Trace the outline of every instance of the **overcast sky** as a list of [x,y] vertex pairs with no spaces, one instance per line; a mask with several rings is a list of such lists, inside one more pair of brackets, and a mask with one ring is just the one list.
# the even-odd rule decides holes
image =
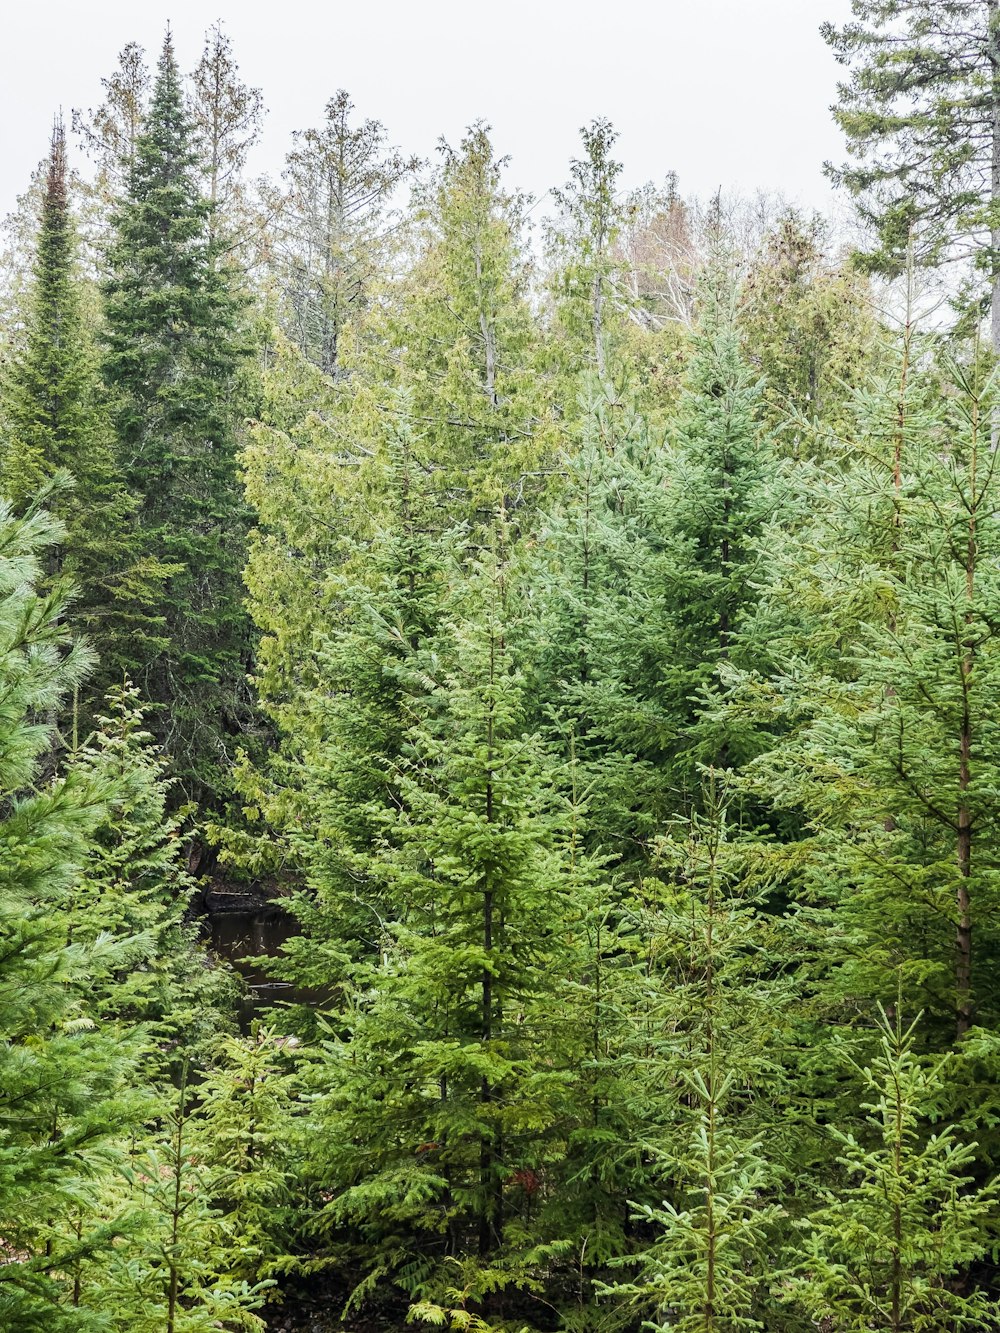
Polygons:
[[441,134],[455,143],[466,125],[479,117],[492,123],[497,149],[512,156],[511,182],[536,196],[564,180],[582,123],[608,115],[621,133],[619,147],[629,186],[678,171],[682,192],[706,197],[717,188],[777,190],[806,206],[827,209],[832,199],[821,170],[823,159],[841,157],[841,140],[829,114],[839,70],[817,31],[823,19],[844,20],[850,0],[508,0],[483,5],[469,0],[381,0],[374,4],[300,0],[189,0],[74,3],[68,0],[5,0],[0,80],[0,214],[7,213],[45,149],[53,112],[100,103],[100,78],[113,71],[118,50],[131,39],[156,52],[169,19],[183,68],[196,64],[205,27],[220,18],[231,36],[244,78],[263,89],[269,113],[254,170],[278,172],[290,132],[319,122],[326,99],[340,86],[349,90],[360,116],[375,116],[405,150],[428,157]]

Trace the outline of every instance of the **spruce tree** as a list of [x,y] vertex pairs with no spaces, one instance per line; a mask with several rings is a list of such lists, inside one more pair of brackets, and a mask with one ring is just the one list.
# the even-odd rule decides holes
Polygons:
[[804,1238],[795,1276],[781,1287],[783,1298],[803,1308],[814,1325],[830,1320],[836,1328],[860,1332],[876,1327],[891,1333],[934,1333],[943,1328],[983,1333],[1000,1325],[995,1302],[983,1291],[969,1290],[964,1279],[969,1265],[989,1248],[988,1230],[996,1210],[996,1186],[976,1187],[976,1149],[955,1126],[939,1124],[948,1076],[949,1057],[925,1063],[915,1053],[917,1022],[906,1029],[898,1013],[894,1019],[879,1011],[878,1044],[870,1062],[852,1065],[865,1120],[858,1130],[830,1129],[838,1148],[836,1177],[824,1191],[822,1205],[803,1222]]
[[39,765],[51,746],[52,717],[88,669],[88,653],[73,641],[66,625],[66,588],[37,592],[46,545],[62,540],[61,528],[41,512],[18,522],[5,501],[0,507],[0,652],[3,816],[0,826],[3,847],[0,901],[0,986],[3,996],[0,1024],[0,1219],[4,1248],[3,1279],[0,1283],[0,1324],[30,1333],[94,1328],[94,1302],[81,1300],[73,1279],[82,1262],[107,1258],[114,1237],[128,1227],[120,1210],[108,1208],[105,1195],[117,1169],[117,1138],[136,1131],[148,1107],[137,1080],[140,1049],[132,1034],[91,1011],[89,990],[117,952],[118,943],[100,935],[76,941],[68,932],[76,883],[86,861],[87,841],[108,810],[115,787],[94,775],[73,774],[43,781]]
[[244,682],[250,641],[240,593],[247,518],[237,473],[238,374],[246,349],[239,336],[240,300],[232,288],[229,272],[215,264],[208,236],[209,205],[199,195],[193,139],[170,35],[161,54],[147,123],[136,144],[127,193],[116,214],[105,283],[106,323],[103,374],[110,395],[121,476],[138,500],[135,538],[167,571],[157,608],[163,623],[162,636],[136,634],[130,666],[133,679],[160,710],[153,722],[187,791],[219,799],[232,735],[248,714]]
[[[155,614],[148,605],[162,573],[154,556],[136,550],[129,534],[135,507],[117,472],[108,420],[101,397],[96,349],[92,344],[84,311],[85,291],[77,260],[77,243],[70,201],[65,137],[61,124],[54,129],[36,248],[33,282],[28,294],[23,349],[6,370],[2,395],[4,445],[0,473],[3,491],[23,508],[45,489],[47,506],[65,522],[65,539],[49,553],[49,573],[71,575],[76,585],[75,616],[100,654],[102,668],[87,685],[83,721],[92,717],[91,701],[122,666],[131,636],[138,630],[155,633]],[[73,724],[65,717],[67,734]]]
[[786,1134],[781,1118],[786,1099],[781,1066],[786,1019],[797,990],[792,978],[770,974],[780,927],[768,917],[767,885],[758,883],[742,861],[738,842],[729,842],[725,794],[717,774],[708,773],[701,802],[704,812],[660,841],[658,861],[661,878],[644,884],[645,916],[643,932],[657,986],[647,985],[645,1059],[658,1091],[644,1135],[654,1159],[642,1182],[646,1195],[661,1187],[655,1202],[632,1201],[644,1237],[656,1237],[613,1265],[639,1268],[634,1282],[607,1289],[652,1314],[647,1326],[687,1333],[729,1333],[770,1327],[765,1314],[772,1253],[783,1211],[776,1199],[781,1176],[778,1160]]
[[325,1090],[317,1107],[331,1144],[310,1168],[330,1201],[320,1218],[322,1233],[342,1265],[359,1273],[354,1302],[391,1283],[431,1320],[456,1303],[448,1291],[465,1289],[461,1300],[495,1305],[531,1279],[528,1215],[548,1165],[558,1156],[559,1114],[570,1072],[545,1058],[556,1017],[550,1001],[554,978],[566,969],[559,920],[569,883],[555,857],[544,760],[533,738],[523,734],[509,567],[501,554],[490,557],[457,584],[445,627],[421,656],[428,693],[413,703],[398,762],[400,803],[385,815],[385,834],[370,852],[369,873],[382,882],[395,914],[382,920],[381,955],[348,993],[320,1071]]

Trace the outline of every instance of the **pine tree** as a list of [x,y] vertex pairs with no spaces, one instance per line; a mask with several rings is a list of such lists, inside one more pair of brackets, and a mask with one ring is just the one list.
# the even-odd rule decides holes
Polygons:
[[253,1284],[295,1267],[296,1257],[287,1253],[300,1215],[292,1205],[296,1153],[301,1151],[296,1101],[297,1073],[294,1062],[298,1044],[295,1038],[281,1037],[254,1019],[247,1037],[228,1037],[217,1041],[210,1065],[198,1089],[200,1111],[195,1131],[198,1150],[212,1174],[212,1190],[222,1214],[231,1275]]
[[776,434],[775,442],[786,455],[798,456],[807,441],[821,446],[822,436],[816,427],[820,422],[838,434],[850,429],[851,390],[861,386],[872,368],[873,354],[879,345],[869,280],[850,263],[829,254],[829,231],[820,218],[804,218],[793,210],[780,217],[752,261],[739,295],[737,318],[745,359],[764,382],[762,412],[766,425]]
[[260,137],[264,108],[261,90],[244,84],[233,55],[232,41],[217,22],[206,33],[201,57],[192,77],[193,93],[191,108],[193,139],[205,179],[205,190],[211,210],[208,216],[208,240],[213,246],[218,236],[228,258],[238,261],[236,237],[245,242],[250,226],[242,176],[249,153]]
[[[749,781],[765,801],[807,826],[796,853],[798,892],[830,930],[819,946],[829,954],[829,997],[874,996],[891,1005],[901,970],[907,994],[925,1006],[924,1026],[936,1044],[963,1037],[977,1020],[977,992],[997,948],[992,924],[997,883],[990,828],[995,817],[995,735],[990,705],[997,641],[988,609],[993,595],[994,470],[988,432],[995,386],[976,355],[926,376],[912,363],[903,381],[899,365],[859,401],[858,444],[847,443],[839,472],[822,468],[809,487],[817,519],[774,550],[774,579],[757,639],[768,643],[773,675],[767,684],[744,666],[733,699],[736,710],[765,717],[780,735],[748,769]],[[995,1001],[988,984],[980,994],[989,1014]],[[916,344],[903,354],[903,367],[920,352]]]
[[672,643],[661,644],[666,712],[675,720],[677,737],[674,743],[678,778],[689,790],[694,782],[691,760],[725,767],[743,758],[736,747],[746,742],[733,731],[720,733],[708,720],[704,703],[719,665],[748,647],[735,641],[736,631],[754,604],[758,556],[756,538],[781,505],[781,493],[768,476],[772,453],[758,420],[762,389],[742,355],[736,320],[737,289],[723,257],[718,254],[702,280],[699,327],[678,409],[675,451],[670,463],[671,521],[681,550],[673,571]]
[[564,188],[552,192],[562,217],[550,227],[549,245],[556,268],[554,280],[556,315],[571,346],[576,348],[574,371],[593,364],[600,379],[606,379],[613,360],[609,343],[623,306],[622,259],[616,248],[628,210],[618,201],[616,185],[623,166],[610,155],[617,135],[609,120],[599,119],[581,129],[584,157],[571,161],[571,178]]
[[918,257],[927,264],[970,252],[989,283],[993,347],[1000,352],[1000,75],[1000,5],[991,0],[852,0],[854,20],[840,29],[825,23],[822,32],[841,64],[853,67],[850,82],[841,84],[835,116],[846,135],[854,163],[827,171],[859,200],[862,216],[874,229],[878,243],[868,258],[875,268],[900,273],[915,231]]
[[163,640],[136,635],[131,666],[133,679],[160,709],[154,724],[173,758],[184,788],[219,799],[232,733],[247,716],[244,676],[248,663],[249,635],[239,593],[247,519],[237,476],[236,453],[237,376],[245,350],[238,331],[240,305],[227,271],[215,265],[207,234],[210,207],[199,196],[192,137],[170,36],[161,54],[146,131],[139,137],[130,173],[128,193],[117,212],[105,283],[106,321],[104,376],[112,401],[119,461],[124,479],[139,501],[136,540],[169,570],[158,607],[164,623]]

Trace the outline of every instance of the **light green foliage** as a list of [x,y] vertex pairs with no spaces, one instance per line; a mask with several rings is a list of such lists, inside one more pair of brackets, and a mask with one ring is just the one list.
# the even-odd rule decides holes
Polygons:
[[814,1324],[832,1320],[838,1328],[863,1333],[875,1327],[890,1333],[934,1333],[943,1328],[984,1333],[1000,1323],[995,1304],[982,1292],[965,1293],[955,1280],[989,1245],[984,1229],[997,1210],[995,1187],[976,1188],[975,1147],[953,1126],[934,1124],[946,1092],[948,1057],[925,1062],[915,1054],[916,1022],[908,1029],[880,1009],[877,1048],[869,1063],[849,1066],[866,1118],[855,1133],[830,1127],[838,1149],[836,1178],[823,1193],[823,1203],[803,1224],[806,1242],[794,1276],[782,1285],[782,1297],[803,1307]]
[[[128,1091],[138,1063],[138,1047],[132,1035],[91,1014],[87,995],[113,943],[101,935],[79,943],[66,936],[73,889],[87,856],[87,842],[106,813],[114,791],[108,782],[78,773],[46,780],[41,770],[53,737],[50,719],[84,675],[90,659],[65,628],[66,591],[36,592],[46,547],[62,538],[63,529],[43,513],[16,521],[5,501],[0,507],[0,778],[3,794],[0,871],[0,1034],[0,1228],[4,1250],[4,1280],[0,1285],[0,1323],[24,1331],[92,1328],[91,1311],[60,1310],[71,1298],[73,1266],[107,1249],[116,1227],[116,1215],[102,1209],[102,1184],[115,1169],[115,1136],[137,1122],[143,1103]],[[68,1215],[76,1220],[71,1232],[63,1226]]]
[[282,293],[283,325],[300,352],[333,379],[344,373],[341,361],[344,331],[362,322],[389,246],[387,234],[393,193],[418,169],[419,161],[387,146],[385,126],[371,119],[352,125],[354,107],[347,92],[341,89],[327,102],[322,126],[294,133],[294,146],[286,159],[284,193],[271,200],[277,216],[276,274]]
[[194,884],[186,866],[191,834],[185,828],[190,811],[167,812],[171,787],[165,757],[154,748],[134,687],[126,685],[111,693],[93,739],[71,759],[70,771],[86,781],[105,784],[113,794],[106,815],[95,828],[74,894],[68,930],[72,938],[92,940],[106,934],[121,943],[90,990],[91,1012],[141,1025],[154,1047],[153,1072],[180,1037],[189,1053],[217,1035],[236,998],[233,981],[199,943],[197,925],[189,919]]
[[654,1151],[653,1171],[644,1183],[647,1192],[667,1183],[670,1196],[640,1207],[638,1217],[656,1235],[654,1242],[615,1264],[638,1267],[634,1281],[608,1290],[629,1299],[648,1315],[645,1327],[723,1333],[768,1327],[762,1318],[777,1225],[784,1214],[777,1197],[781,1173],[776,1163],[783,1139],[784,1077],[780,1062],[795,985],[792,979],[769,975],[770,960],[781,946],[778,926],[766,915],[767,893],[740,864],[738,844],[727,843],[725,797],[716,774],[706,775],[705,814],[661,843],[660,860],[667,882],[644,888],[649,901],[643,935],[649,941],[650,979],[646,986],[648,1064],[660,1092],[655,1124],[646,1129]]
[[775,434],[783,453],[798,457],[805,448],[821,445],[823,435],[803,423],[822,423],[839,434],[850,428],[852,390],[873,372],[879,341],[869,281],[845,261],[837,262],[824,252],[829,243],[822,221],[789,212],[780,218],[752,262],[740,294],[737,318],[746,360],[763,381],[762,419]]
[[[543,492],[552,441],[551,411],[545,381],[539,377],[538,338],[529,303],[530,264],[524,236],[525,199],[503,187],[504,159],[497,158],[486,126],[473,125],[456,149],[441,143],[443,163],[419,199],[415,262],[388,294],[386,315],[376,327],[380,340],[371,353],[396,364],[387,381],[406,391],[411,419],[420,427],[421,459],[434,473],[445,522],[465,521],[488,530],[498,503],[518,507]],[[389,414],[401,410],[397,401],[381,399],[378,411]]]
[[551,280],[558,340],[563,343],[562,355],[572,375],[592,366],[603,380],[613,363],[614,341],[620,333],[628,303],[623,275],[624,266],[618,245],[628,209],[618,202],[617,181],[623,165],[611,156],[617,133],[607,119],[598,119],[580,130],[584,156],[571,162],[571,178],[562,189],[552,191],[561,217],[550,229],[549,245],[554,272]]
[[847,445],[838,471],[826,467],[811,475],[809,504],[817,518],[775,554],[775,574],[760,633],[771,657],[770,679],[745,675],[735,692],[734,707],[766,719],[786,734],[749,769],[750,781],[775,807],[806,819],[808,833],[793,851],[806,903],[821,912],[816,947],[830,955],[828,983],[842,997],[878,996],[891,1003],[899,974],[936,1024],[963,1034],[974,1020],[979,971],[994,954],[993,917],[997,874],[989,828],[996,812],[994,697],[996,639],[990,610],[994,595],[995,467],[987,430],[995,388],[977,360],[963,366],[951,362],[923,388],[913,374],[901,401],[899,381],[860,399],[859,443]]
[[212,1333],[220,1327],[258,1333],[264,1322],[253,1312],[263,1304],[267,1288],[245,1281],[233,1273],[225,1221],[215,1200],[223,1179],[207,1160],[198,1139],[199,1111],[183,1066],[178,1089],[171,1091],[151,1134],[136,1141],[125,1171],[125,1199],[140,1215],[132,1247],[115,1250],[106,1280],[107,1309],[117,1326],[135,1333]]
[[297,1262],[286,1250],[295,1215],[292,1207],[293,1167],[301,1146],[296,1137],[296,1100],[297,1075],[294,1059],[298,1044],[294,1038],[281,1037],[255,1020],[247,1037],[230,1037],[218,1040],[211,1063],[198,1090],[200,1112],[195,1130],[199,1152],[212,1172],[212,1191],[222,1216],[231,1276],[253,1283],[267,1279]]

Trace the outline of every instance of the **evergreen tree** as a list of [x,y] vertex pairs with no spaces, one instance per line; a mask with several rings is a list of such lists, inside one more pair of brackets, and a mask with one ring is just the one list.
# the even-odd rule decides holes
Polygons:
[[[997,882],[990,829],[995,817],[995,737],[990,704],[997,646],[991,618],[994,466],[988,437],[994,386],[977,357],[925,378],[911,365],[902,398],[898,365],[887,381],[859,399],[858,444],[848,444],[839,474],[825,467],[815,479],[810,501],[819,520],[799,530],[773,565],[776,579],[763,600],[771,625],[757,628],[772,657],[772,680],[765,684],[745,667],[733,699],[744,718],[756,713],[782,733],[749,768],[750,782],[772,806],[805,821],[808,829],[796,853],[801,896],[830,928],[819,947],[829,951],[828,994],[893,1002],[901,969],[908,996],[920,998],[936,1043],[963,1036],[976,1021],[976,974],[994,955],[993,914]],[[992,1013],[992,987],[981,996]]]
[[555,858],[542,758],[531,737],[522,734],[508,567],[502,553],[488,559],[457,586],[446,626],[423,657],[429,693],[415,704],[399,758],[400,807],[387,815],[383,846],[372,848],[370,873],[382,880],[396,916],[385,921],[381,956],[352,993],[320,1071],[327,1090],[318,1107],[337,1149],[316,1161],[317,1184],[332,1197],[321,1218],[324,1235],[339,1251],[341,1264],[362,1270],[355,1302],[390,1281],[432,1319],[434,1308],[456,1306],[448,1291],[464,1292],[458,1302],[495,1303],[508,1291],[531,1284],[529,1234],[511,1204],[534,1195],[551,1159],[569,1071],[544,1058],[554,1017],[550,1002],[551,981],[564,966],[559,921],[567,887]]
[[72,640],[65,624],[66,589],[37,592],[45,546],[62,538],[61,528],[41,512],[18,522],[5,502],[0,508],[0,651],[3,814],[0,831],[3,847],[0,904],[0,989],[3,995],[0,1025],[0,1227],[5,1255],[0,1286],[0,1324],[26,1333],[95,1328],[94,1304],[80,1301],[73,1275],[82,1261],[109,1252],[113,1238],[128,1226],[121,1213],[105,1208],[104,1189],[116,1170],[116,1138],[137,1128],[145,1111],[143,1096],[128,1091],[137,1073],[139,1047],[131,1035],[90,1012],[88,991],[116,946],[104,936],[77,942],[66,933],[74,887],[86,859],[87,840],[106,813],[115,789],[107,781],[78,774],[43,782],[39,764],[51,745],[51,717],[87,671],[88,654]]
[[136,540],[169,571],[157,607],[163,626],[162,637],[136,634],[131,665],[133,678],[160,710],[154,721],[186,789],[220,798],[231,735],[248,716],[244,682],[250,639],[239,592],[247,519],[237,476],[236,455],[237,376],[245,350],[238,333],[240,301],[232,290],[228,272],[215,264],[207,233],[210,206],[199,196],[192,137],[170,36],[161,55],[147,124],[136,145],[127,194],[116,215],[105,285],[106,321],[104,377],[111,396],[119,460],[124,480],[138,500]]
[[107,1279],[110,1316],[136,1333],[211,1333],[221,1327],[260,1333],[265,1325],[255,1312],[264,1302],[266,1287],[236,1277],[224,1220],[215,1201],[221,1182],[198,1141],[199,1113],[196,1096],[188,1085],[188,1065],[183,1063],[178,1088],[163,1092],[166,1102],[151,1133],[133,1141],[133,1150],[125,1171],[127,1200],[141,1215],[133,1249],[116,1252]]
[[277,215],[278,280],[283,292],[288,332],[304,355],[332,378],[342,373],[342,338],[345,328],[359,323],[370,301],[372,287],[379,274],[387,242],[386,229],[393,192],[417,170],[418,160],[386,145],[386,128],[374,119],[351,125],[354,107],[346,91],[340,90],[326,105],[323,126],[294,134],[295,146],[286,159],[284,195],[272,201]]
[[138,629],[150,627],[146,604],[161,573],[154,558],[134,551],[129,532],[134,506],[117,474],[108,424],[101,400],[96,352],[91,342],[83,309],[83,291],[76,260],[76,238],[70,205],[65,136],[60,124],[54,129],[37,243],[33,283],[29,295],[23,350],[7,369],[3,387],[3,424],[5,439],[0,476],[5,493],[22,507],[47,486],[49,507],[65,522],[65,540],[50,552],[50,572],[71,574],[77,587],[76,616],[100,653],[104,669],[87,695],[91,695],[120,667],[129,637]]
[[[820,422],[839,434],[851,428],[851,390],[861,385],[872,368],[873,354],[879,343],[868,280],[852,265],[824,252],[829,245],[828,231],[818,217],[807,219],[792,211],[780,217],[751,264],[739,296],[737,321],[747,362],[764,381],[762,414],[784,453],[799,455],[807,438],[817,447],[823,436],[814,428]],[[814,427],[803,429],[803,419]]]
[[853,1067],[866,1117],[859,1133],[830,1129],[839,1147],[837,1179],[824,1193],[823,1203],[804,1223],[805,1238],[796,1275],[784,1289],[784,1298],[803,1307],[814,1325],[830,1320],[834,1327],[862,1332],[875,1327],[894,1333],[934,1333],[943,1328],[984,1333],[1000,1324],[996,1306],[985,1292],[965,1289],[962,1275],[989,1247],[987,1226],[996,1210],[995,1187],[976,1188],[975,1144],[963,1141],[953,1125],[930,1131],[927,1122],[937,1119],[945,1092],[948,1057],[925,1064],[914,1054],[916,1022],[907,1030],[898,1016],[892,1020],[880,1009],[877,1052],[868,1064]]
[[371,330],[382,340],[371,352],[396,370],[389,378],[377,367],[372,377],[380,417],[400,409],[386,398],[385,388],[405,390],[412,419],[421,426],[422,462],[434,472],[441,501],[443,528],[464,521],[487,532],[500,502],[513,509],[536,500],[544,492],[553,440],[547,384],[539,377],[537,338],[528,301],[530,270],[524,235],[524,198],[504,189],[504,159],[497,158],[486,125],[473,125],[456,148],[441,143],[442,166],[419,199],[417,255],[411,270],[393,287],[385,314]]
[[606,1289],[654,1313],[646,1326],[688,1333],[727,1333],[772,1327],[763,1320],[772,1246],[783,1210],[775,1198],[781,1175],[777,1160],[785,1134],[781,1116],[785,1100],[781,1062],[784,1021],[796,989],[789,979],[769,976],[778,932],[767,916],[767,885],[757,885],[738,860],[738,844],[727,843],[725,797],[716,774],[708,774],[703,801],[705,815],[693,817],[685,835],[662,840],[659,861],[667,882],[645,886],[650,900],[643,929],[657,977],[667,983],[648,998],[646,1062],[656,1071],[655,1121],[644,1130],[656,1156],[643,1184],[647,1194],[661,1182],[669,1192],[662,1202],[643,1204],[637,1216],[656,1239],[614,1266],[636,1265],[640,1272],[632,1283]]
[[104,818],[93,828],[68,923],[68,933],[74,940],[93,941],[105,935],[121,943],[105,971],[93,978],[90,994],[91,1012],[141,1027],[151,1049],[145,1072],[152,1082],[176,1065],[175,1047],[182,1042],[186,1058],[199,1058],[230,1020],[236,997],[233,978],[206,952],[191,914],[195,886],[187,867],[190,844],[190,810],[168,811],[172,782],[166,775],[166,759],[153,746],[134,687],[126,685],[111,692],[92,739],[70,759],[70,771],[90,782],[108,785],[114,793]]
[[972,254],[988,281],[994,351],[1000,351],[1000,85],[1000,6],[993,0],[852,0],[853,21],[840,28],[825,23],[822,31],[841,64],[853,67],[850,82],[841,84],[834,115],[846,135],[854,163],[827,170],[859,200],[862,217],[873,226],[878,242],[868,258],[877,269],[899,273],[915,230],[921,262],[935,263],[954,254]]
[[229,37],[217,22],[206,34],[201,57],[192,77],[193,93],[191,108],[193,139],[205,178],[205,190],[211,209],[208,215],[208,240],[213,246],[219,234],[227,256],[238,261],[236,237],[245,238],[248,222],[242,175],[248,155],[260,136],[264,110],[261,91],[242,82]]
[[773,456],[758,419],[762,389],[742,355],[735,315],[737,290],[719,255],[703,279],[699,326],[678,411],[675,451],[670,463],[671,519],[681,550],[673,574],[672,644],[661,647],[667,712],[674,720],[679,779],[690,789],[693,779],[691,760],[727,767],[743,758],[736,747],[747,742],[733,730],[720,732],[707,718],[704,703],[720,663],[749,650],[735,635],[754,602],[758,560],[756,537],[780,508],[781,494],[768,475]]
[[198,1148],[211,1172],[215,1199],[222,1216],[232,1275],[254,1284],[294,1267],[298,1259],[287,1252],[300,1217],[292,1206],[296,1152],[302,1152],[296,1136],[300,1107],[296,1105],[297,1073],[294,1060],[298,1044],[295,1038],[281,1037],[255,1020],[247,1037],[226,1037],[217,1042],[209,1068],[199,1088],[200,1112],[196,1130]]
[[618,134],[608,120],[596,120],[581,130],[585,157],[571,161],[571,179],[563,189],[552,191],[562,217],[551,227],[550,244],[556,264],[556,312],[570,342],[578,349],[574,370],[592,364],[601,380],[606,379],[611,364],[609,338],[622,306],[621,256],[615,251],[627,210],[617,200],[616,183],[623,166],[610,155]]

